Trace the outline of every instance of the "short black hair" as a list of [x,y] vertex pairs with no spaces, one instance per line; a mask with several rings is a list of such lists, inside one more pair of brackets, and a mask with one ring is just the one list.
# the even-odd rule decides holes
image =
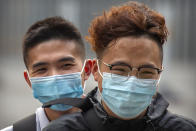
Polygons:
[[32,25],[27,31],[24,37],[23,44],[23,57],[26,68],[28,69],[28,51],[32,48],[41,43],[45,41],[48,41],[53,39],[66,40],[71,40],[75,41],[76,44],[78,44],[81,54],[82,59],[85,59],[85,47],[83,42],[82,37],[79,31],[78,30],[72,23],[65,19],[61,17],[57,16],[53,17],[50,17],[43,20],[37,22]]

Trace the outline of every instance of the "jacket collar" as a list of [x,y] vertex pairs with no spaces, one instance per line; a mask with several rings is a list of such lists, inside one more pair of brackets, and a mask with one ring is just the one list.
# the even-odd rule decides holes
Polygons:
[[167,109],[169,105],[169,104],[163,97],[160,93],[157,93],[155,98],[152,100],[151,104],[148,108],[147,115],[151,120],[154,120],[161,117]]

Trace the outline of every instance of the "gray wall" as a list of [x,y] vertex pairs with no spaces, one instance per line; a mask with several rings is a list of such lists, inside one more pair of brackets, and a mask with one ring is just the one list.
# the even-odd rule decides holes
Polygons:
[[[32,96],[32,92],[23,79],[23,70],[25,69],[22,57],[22,40],[24,34],[30,25],[37,21],[47,17],[59,15],[64,17],[74,23],[79,29],[84,36],[86,36],[88,27],[91,20],[96,16],[102,13],[104,9],[108,9],[113,5],[117,5],[126,1],[114,0],[1,0],[0,3],[0,129],[11,124],[16,121],[34,112],[36,108],[41,105]],[[180,114],[193,119],[196,120],[196,101],[195,89],[196,81],[196,69],[195,71],[196,63],[196,36],[195,38],[196,30],[196,0],[143,0],[143,2],[147,4],[152,8],[158,11],[165,16],[170,33],[170,37],[164,47],[164,71],[161,80],[159,89],[171,104],[170,106],[170,110],[175,113]],[[95,56],[90,49],[89,45],[87,43],[86,46],[87,58],[92,58]],[[88,91],[97,83],[92,83],[92,77],[87,83]]]

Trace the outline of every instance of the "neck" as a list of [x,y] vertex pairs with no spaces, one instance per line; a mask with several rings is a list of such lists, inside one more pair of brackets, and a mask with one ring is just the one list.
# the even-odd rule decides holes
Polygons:
[[72,108],[68,110],[64,111],[56,111],[49,108],[44,108],[44,110],[49,121],[55,120],[56,119],[63,115],[68,114],[69,114],[80,111],[78,108]]
[[108,106],[106,105],[104,101],[101,101],[102,104],[104,109],[107,113],[108,115],[122,120],[130,120],[139,119],[145,116],[145,115],[147,111],[147,109],[145,110],[137,116],[133,118],[122,118],[118,116],[110,110]]

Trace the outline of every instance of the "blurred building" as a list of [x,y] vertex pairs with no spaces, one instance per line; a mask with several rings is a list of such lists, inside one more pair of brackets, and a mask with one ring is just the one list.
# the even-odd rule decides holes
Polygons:
[[[0,129],[11,124],[16,121],[34,112],[35,110],[40,104],[33,98],[31,89],[28,86],[23,78],[23,71],[25,67],[23,63],[22,52],[22,42],[23,36],[30,25],[39,20],[52,16],[62,16],[75,24],[84,36],[88,34],[87,30],[92,19],[96,16],[102,13],[113,5],[118,5],[128,0],[48,0],[1,0],[0,3]],[[164,47],[164,71],[162,75],[160,84],[159,91],[163,93],[167,100],[171,103],[170,108],[172,112],[186,116],[196,121],[196,101],[195,89],[196,81],[196,28],[196,0],[138,0],[145,3],[165,16],[167,25],[170,32],[170,36]],[[90,49],[90,45],[86,44],[87,58],[93,58],[95,56]],[[92,89],[92,84],[96,85],[96,83],[91,83],[92,79],[87,82],[88,90]]]

